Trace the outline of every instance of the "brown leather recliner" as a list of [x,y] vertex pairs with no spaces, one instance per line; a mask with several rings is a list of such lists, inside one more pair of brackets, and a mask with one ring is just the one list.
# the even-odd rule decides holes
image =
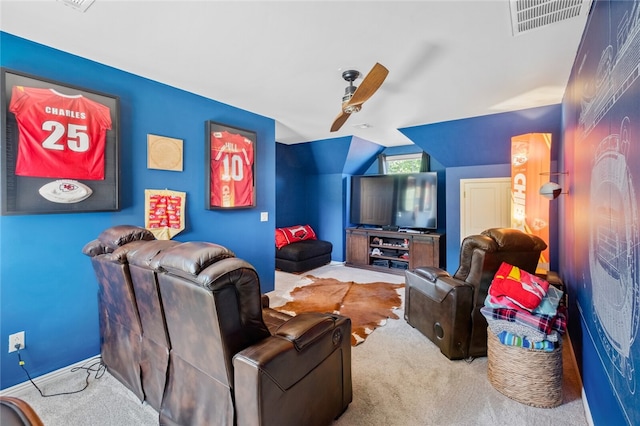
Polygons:
[[[170,341],[169,372],[160,414],[161,425],[327,425],[344,411],[352,400],[350,335],[351,323],[348,318],[330,314],[302,314],[284,321],[272,335],[265,324],[258,276],[254,268],[243,260],[233,257],[221,246],[202,242],[188,242],[164,250],[154,258],[153,263],[158,272],[157,277]],[[277,315],[269,321],[277,321]]]
[[159,253],[181,243],[171,240],[152,240],[154,241],[134,242],[124,246],[119,250],[125,250],[128,263],[131,282],[134,290],[142,331],[140,362],[141,380],[146,402],[159,412],[165,387],[169,361],[170,340],[166,328],[166,324],[158,287],[156,271],[151,266],[155,258]]
[[155,240],[154,234],[144,228],[127,225],[122,225],[109,228],[102,232],[97,239],[86,244],[83,249],[83,253],[90,257],[98,282],[98,300],[101,354],[103,363],[107,366],[109,372],[137,396],[142,402],[145,398],[141,377],[140,365],[142,354],[142,328],[134,292],[130,277],[126,254],[128,250],[122,247],[134,242]]
[[510,228],[494,228],[483,231],[480,235],[467,236],[461,244],[459,268],[453,276],[441,269],[433,267],[421,267],[405,272],[406,283],[405,290],[405,320],[436,344],[442,353],[450,359],[460,359],[487,356],[487,323],[480,311],[484,304],[492,279],[502,262],[516,266],[531,273],[535,273],[541,252],[548,246],[541,238]]

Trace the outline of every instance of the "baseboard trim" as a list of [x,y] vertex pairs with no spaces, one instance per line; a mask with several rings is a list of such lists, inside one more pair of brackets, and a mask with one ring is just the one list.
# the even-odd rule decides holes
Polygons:
[[[582,400],[583,405],[587,422],[589,426],[594,426],[593,420],[591,414],[589,406],[584,387],[582,382],[582,378],[580,374],[578,374],[580,381],[581,392]],[[568,348],[570,352],[570,357],[573,367],[575,371],[580,372],[576,359],[575,353],[573,349],[572,341],[569,335],[568,330],[566,334],[567,336]]]
[[592,418],[589,406],[584,388],[582,388],[582,399],[585,412],[585,416],[588,424],[590,426],[595,426]]
[[[33,381],[38,387],[42,387],[51,382],[56,380],[64,375],[72,373],[72,370],[78,367],[81,367],[87,364],[92,360],[96,360],[99,356],[94,356],[89,358],[40,376],[33,379]],[[30,390],[33,389],[33,384],[28,380],[11,387],[0,390],[0,396],[9,396],[18,397]]]

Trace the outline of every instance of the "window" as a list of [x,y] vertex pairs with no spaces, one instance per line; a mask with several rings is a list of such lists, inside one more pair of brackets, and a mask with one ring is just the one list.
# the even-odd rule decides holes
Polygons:
[[425,171],[429,171],[429,155],[423,152],[423,153],[402,154],[394,155],[387,155],[381,154],[379,157],[379,174],[413,173]]

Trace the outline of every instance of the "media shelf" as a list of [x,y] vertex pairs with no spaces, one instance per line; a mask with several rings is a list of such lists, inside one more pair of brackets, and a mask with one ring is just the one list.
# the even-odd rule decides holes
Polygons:
[[397,231],[388,231],[372,228],[346,228],[346,265],[349,266],[403,275],[405,270],[423,266],[434,266],[444,268],[444,264],[440,257],[440,252],[444,253],[444,239],[442,234],[432,233],[422,233]]

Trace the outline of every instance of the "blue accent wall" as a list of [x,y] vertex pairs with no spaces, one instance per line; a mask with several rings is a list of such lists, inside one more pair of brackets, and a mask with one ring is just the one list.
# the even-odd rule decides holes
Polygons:
[[570,304],[569,327],[593,421],[597,425],[640,425],[640,224],[640,54],[640,1],[597,1],[593,5],[576,57],[563,102],[564,134],[558,168],[567,172],[564,184],[569,193],[560,198],[560,273],[569,289]]
[[457,167],[487,165],[510,163],[511,143],[511,138],[517,135],[529,133],[552,133],[551,159],[557,158],[558,152],[558,142],[562,134],[561,113],[561,105],[554,105],[495,114],[399,129],[406,136],[445,167]]
[[[210,241],[227,247],[254,266],[259,274],[263,292],[273,290],[275,264],[274,229],[276,210],[275,181],[275,124],[273,120],[209,99],[0,32],[0,66],[13,70],[120,97],[121,212],[4,216],[0,217],[0,310],[1,314],[0,339],[1,389],[28,380],[18,364],[17,353],[7,353],[8,335],[20,331],[26,331],[26,350],[21,352],[31,376],[36,377],[95,355],[99,353],[97,301],[97,283],[89,259],[81,253],[83,246],[107,227],[122,224],[144,225],[144,189],[167,189],[187,192],[186,229],[173,239],[180,241]],[[207,119],[257,131],[256,174],[257,208],[230,211],[208,210],[204,209],[204,133]],[[147,133],[184,139],[184,172],[177,172],[147,169]],[[260,222],[260,212],[269,212],[269,222]],[[9,101],[2,98],[3,107]]]
[[376,160],[377,156],[384,148],[379,145],[357,137],[342,137],[292,145],[277,144],[276,151],[277,210],[276,227],[293,226],[299,224],[310,224],[319,238],[333,243],[332,260],[340,262],[345,260],[345,228],[349,226],[348,219],[349,187],[351,175],[364,173]]

